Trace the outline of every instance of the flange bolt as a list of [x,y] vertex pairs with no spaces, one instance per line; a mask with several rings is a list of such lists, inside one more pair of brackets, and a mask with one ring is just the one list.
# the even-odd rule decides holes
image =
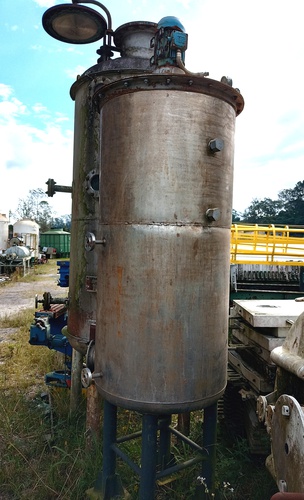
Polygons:
[[219,208],[208,208],[206,212],[206,216],[207,218],[210,222],[217,221],[219,220],[220,216],[221,213]]
[[222,151],[224,147],[224,142],[222,139],[218,138],[213,138],[215,139],[210,140],[208,145],[211,152],[214,153]]

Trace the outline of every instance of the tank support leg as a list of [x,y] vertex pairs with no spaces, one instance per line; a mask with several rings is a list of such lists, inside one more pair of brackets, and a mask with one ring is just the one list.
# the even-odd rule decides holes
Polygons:
[[[209,498],[209,492],[214,492],[214,478],[216,450],[217,404],[204,409],[203,433],[202,446],[197,444],[171,426],[171,415],[161,415],[143,414],[142,419],[142,430],[128,435],[117,438],[117,407],[104,400],[103,451],[103,471],[97,480],[93,489],[89,491],[92,499],[110,500],[122,496],[126,498],[119,476],[115,472],[117,455],[139,476],[140,482],[138,500],[155,500],[157,481],[183,470],[202,461],[202,483],[198,486],[195,498]],[[171,452],[171,434],[173,434],[197,453],[194,457],[183,462],[176,462]],[[140,466],[129,457],[120,446],[122,443],[141,438],[141,462]]]
[[116,441],[117,433],[117,407],[104,399],[103,406],[103,468],[96,481],[94,487],[86,491],[87,497],[93,500],[110,500],[124,495],[124,492],[119,475],[115,473],[116,467],[116,454],[113,450]]
[[116,496],[123,494],[123,490],[119,476],[115,473],[116,467],[116,454],[111,447],[116,443],[117,431],[117,407],[105,400],[104,401],[103,447],[103,460],[102,483],[103,499],[105,500],[114,498]]
[[[207,452],[206,460],[203,461],[202,466],[202,472],[203,484],[198,487],[198,490],[204,494],[205,491],[213,492],[215,486],[214,481],[216,458],[216,447],[217,425],[217,403],[204,409],[203,434],[203,449]],[[206,497],[209,498],[209,493]]]
[[147,414],[142,417],[142,443],[141,460],[140,481],[139,500],[154,500],[155,496],[156,471],[157,461],[157,442],[158,420],[157,416]]

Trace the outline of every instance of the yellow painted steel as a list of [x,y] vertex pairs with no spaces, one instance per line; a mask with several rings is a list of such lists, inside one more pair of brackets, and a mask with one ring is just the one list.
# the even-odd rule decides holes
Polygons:
[[288,266],[304,266],[304,228],[276,225],[240,224],[233,224],[231,227],[231,255],[230,260],[232,264],[276,264]]

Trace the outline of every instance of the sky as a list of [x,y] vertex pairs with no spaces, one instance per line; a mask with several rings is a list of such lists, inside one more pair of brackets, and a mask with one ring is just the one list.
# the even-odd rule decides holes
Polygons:
[[[209,77],[218,80],[224,75],[232,78],[234,87],[239,88],[245,100],[244,110],[236,119],[233,208],[242,213],[254,198],[262,199],[268,197],[275,200],[282,189],[293,188],[297,182],[304,180],[304,125],[303,66],[304,44],[302,13],[304,0],[166,0],[103,0],[104,5],[110,10],[114,30],[123,24],[138,20],[157,22],[166,15],[179,17],[188,35],[188,48],[185,55],[185,64],[188,70],[195,72],[209,71]],[[70,88],[77,76],[96,63],[100,42],[84,45],[72,45],[55,40],[44,31],[41,21],[43,13],[50,7],[65,0],[0,0],[0,213],[6,214],[17,209],[18,201],[27,197],[31,189],[45,188],[48,178],[54,178],[57,184],[70,186],[72,181],[74,104],[69,95]],[[71,194],[57,193],[48,200],[56,215],[71,214]],[[91,7],[104,14],[97,6]]]

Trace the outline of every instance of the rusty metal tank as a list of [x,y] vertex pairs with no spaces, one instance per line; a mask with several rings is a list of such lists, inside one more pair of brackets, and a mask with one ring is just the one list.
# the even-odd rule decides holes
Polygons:
[[65,333],[72,347],[81,353],[85,354],[89,343],[95,337],[96,285],[96,260],[94,254],[88,254],[84,247],[84,235],[86,231],[94,229],[96,225],[96,207],[98,203],[98,189],[99,185],[98,164],[98,125],[90,97],[90,81],[85,80],[78,88],[76,93],[72,96],[75,100],[74,154],[72,194],[72,211],[70,253],[69,300],[69,307],[68,324]]
[[69,290],[69,308],[68,325],[65,333],[74,349],[83,354],[87,352],[88,345],[95,339],[96,307],[97,258],[96,253],[86,251],[84,242],[86,233],[91,233],[95,235],[98,231],[97,225],[99,198],[99,127],[100,123],[98,110],[92,99],[97,85],[114,81],[137,72],[141,74],[150,69],[150,58],[152,53],[150,42],[157,24],[148,22],[131,22],[120,27],[115,31],[114,38],[117,46],[121,51],[121,57],[111,60],[102,61],[87,70],[84,74],[77,78],[71,89],[71,96],[75,103],[74,157],[73,170],[72,209]]
[[101,395],[115,405],[149,413],[175,413],[205,408],[218,400],[226,387],[230,249],[235,119],[243,107],[243,99],[237,90],[226,84],[205,77],[186,74],[171,74],[167,71],[151,71],[149,75],[136,75],[105,85],[95,93],[100,112],[100,172],[99,239],[101,243],[96,250],[98,257],[97,310],[95,364],[95,382]]

